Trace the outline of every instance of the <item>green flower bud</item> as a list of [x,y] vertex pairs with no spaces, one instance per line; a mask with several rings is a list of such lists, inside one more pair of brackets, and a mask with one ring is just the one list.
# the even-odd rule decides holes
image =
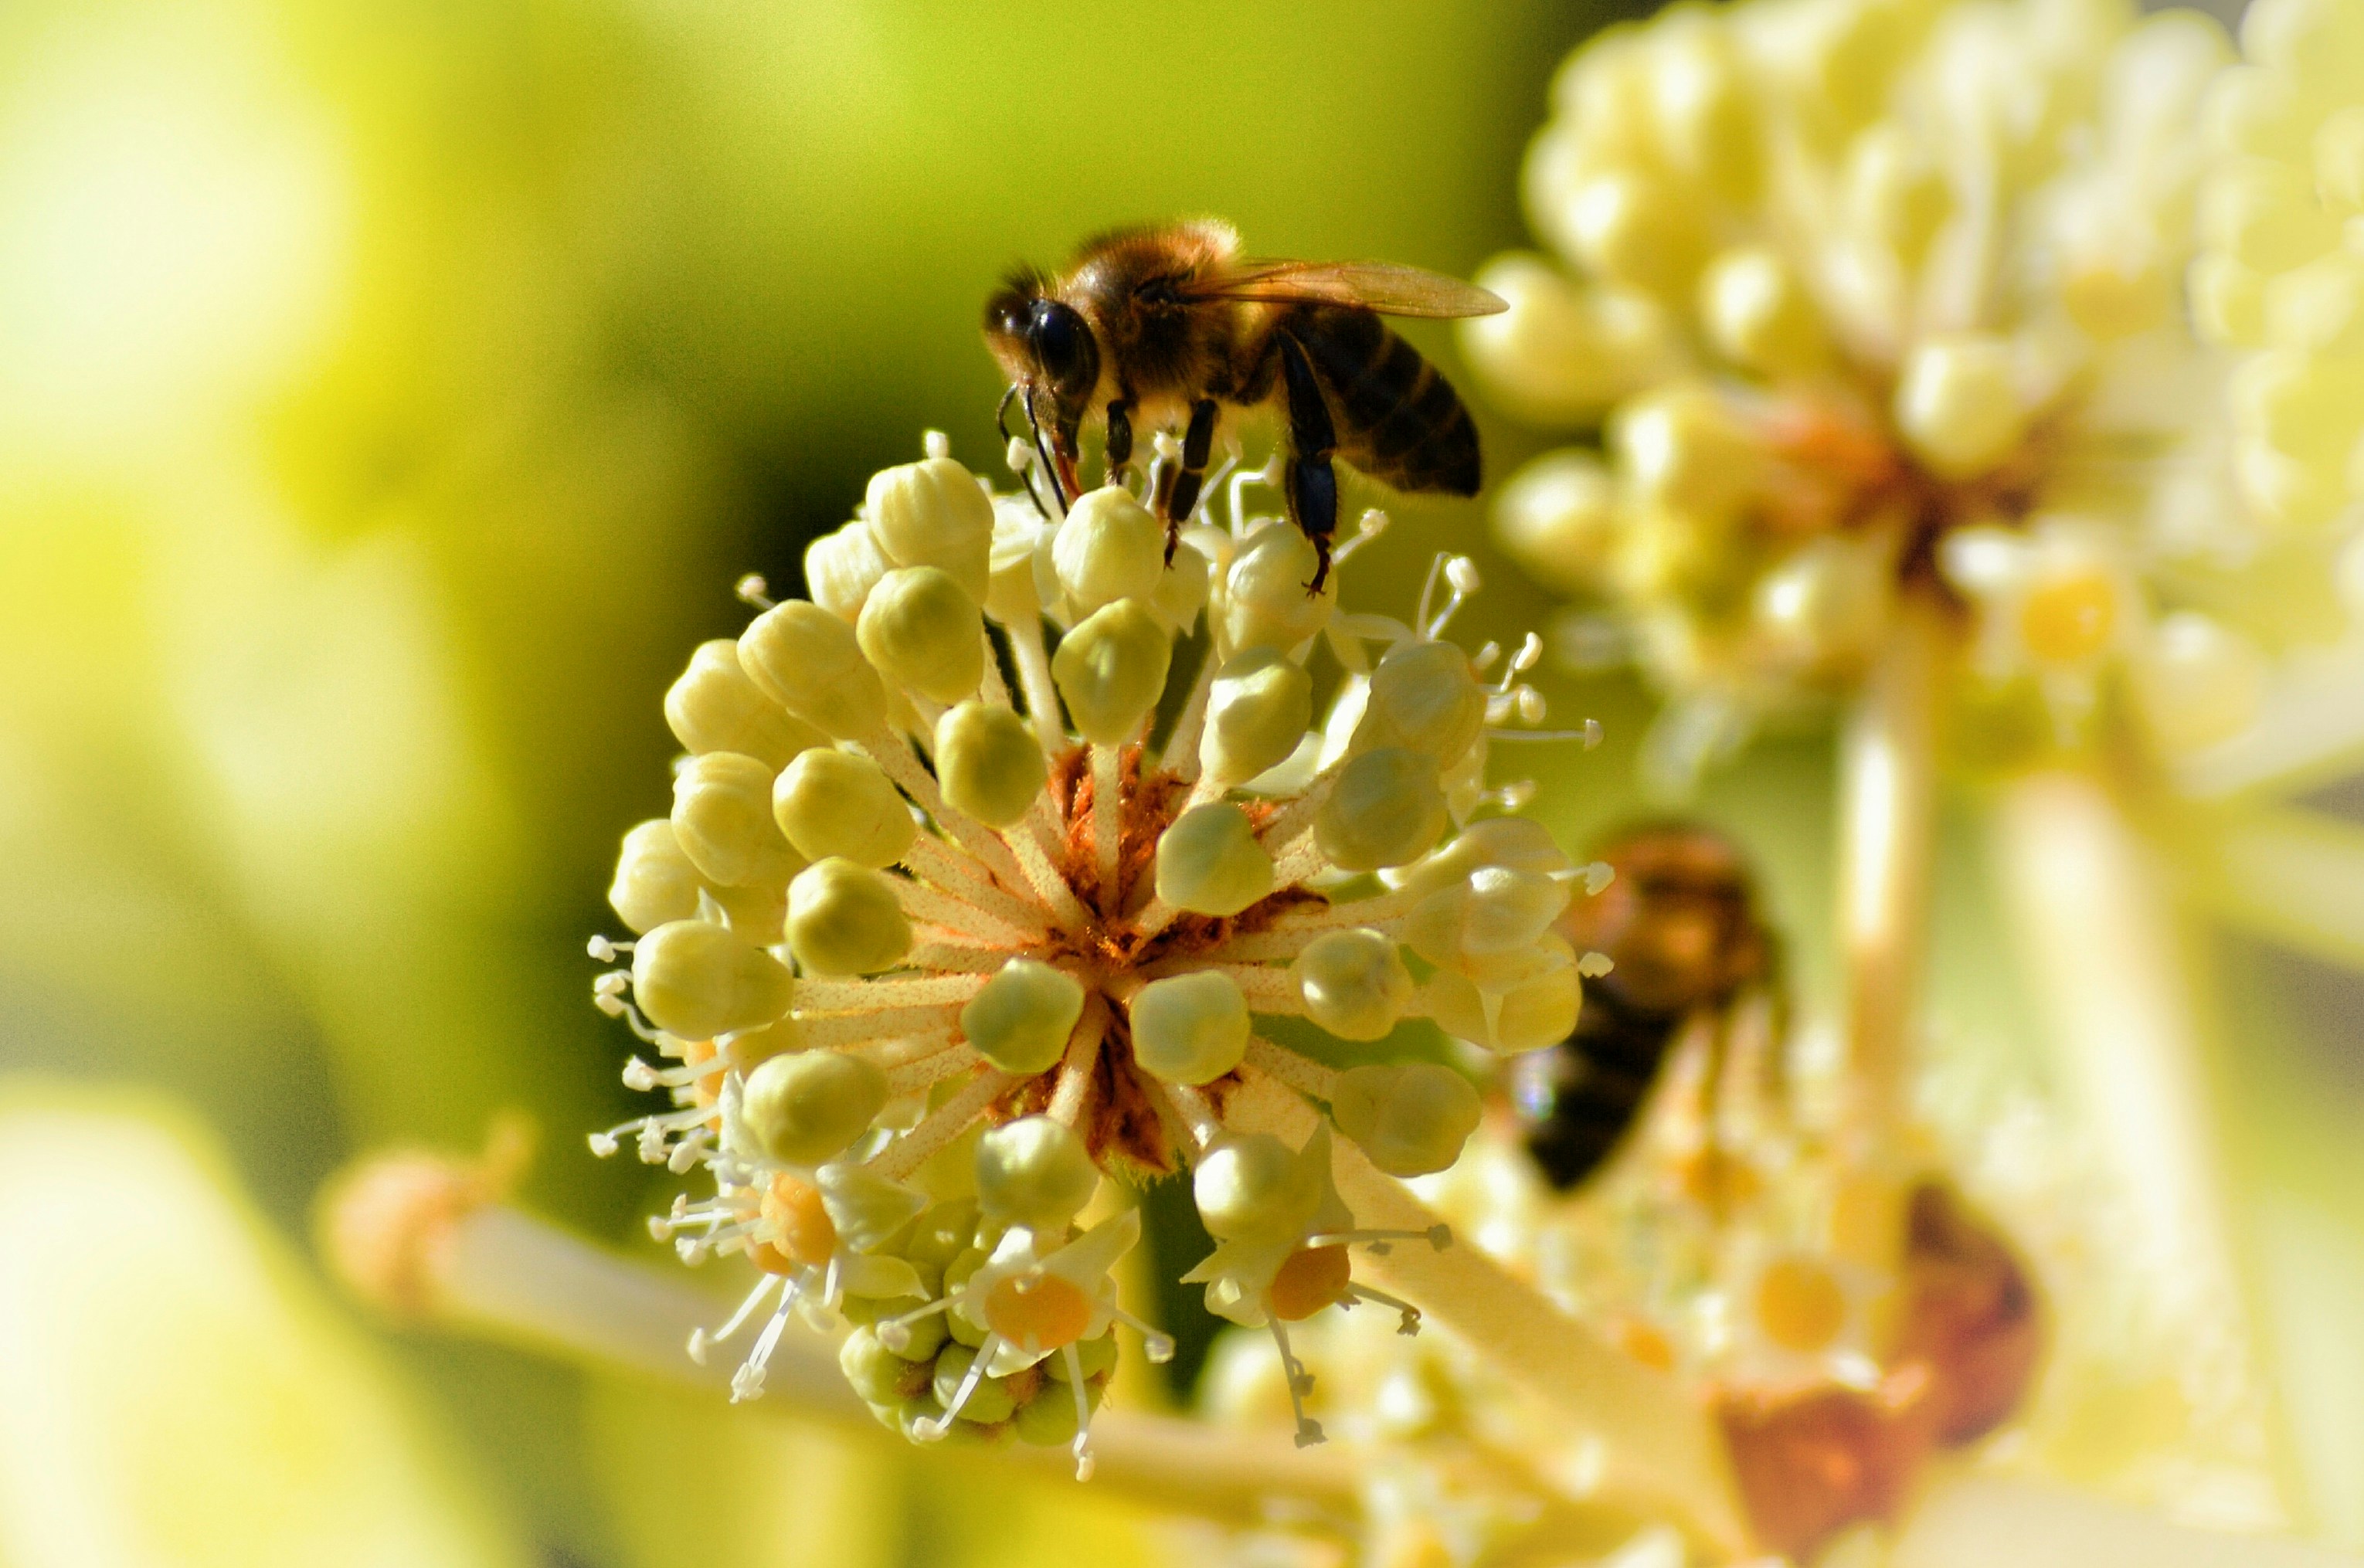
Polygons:
[[1199,745],[1200,767],[1213,783],[1227,788],[1246,782],[1286,760],[1301,741],[1311,721],[1312,685],[1304,668],[1270,647],[1254,646],[1237,652],[1218,670],[1210,688],[1206,720]]
[[[1032,1400],[1017,1408],[1014,1429],[1016,1440],[1030,1446],[1049,1448],[1068,1446],[1080,1429],[1074,1398],[1064,1386],[1055,1389],[1045,1386]],[[1064,1366],[1064,1356],[1052,1356],[1043,1365],[1055,1376]]]
[[946,801],[955,809],[991,828],[1012,828],[1023,818],[1047,781],[1047,764],[1036,734],[1025,719],[1001,704],[972,700],[949,708],[938,720],[935,731],[935,760],[940,786]]
[[669,689],[663,704],[669,726],[685,749],[693,753],[734,752],[751,756],[777,770],[797,753],[825,740],[817,730],[789,716],[758,689],[740,663],[736,643],[718,639],[699,645],[684,674]]
[[1274,523],[1253,533],[1234,554],[1225,576],[1222,624],[1226,646],[1236,650],[1260,646],[1291,650],[1321,630],[1336,606],[1336,582],[1328,582],[1318,596],[1306,593],[1318,565],[1315,546],[1299,530],[1283,523]]
[[901,1357],[885,1348],[873,1330],[864,1327],[851,1333],[839,1346],[840,1368],[849,1384],[865,1402],[874,1405],[891,1405],[912,1396],[927,1385],[928,1374],[920,1362]]
[[855,621],[870,591],[895,565],[882,551],[868,523],[856,519],[810,542],[804,556],[804,572],[810,600],[850,624]]
[[1080,622],[1062,639],[1052,660],[1054,678],[1077,730],[1097,745],[1120,745],[1133,739],[1165,691],[1172,651],[1171,635],[1135,600],[1126,599],[1105,606]]
[[1123,598],[1148,599],[1154,593],[1164,573],[1165,527],[1121,486],[1109,485],[1081,496],[1057,528],[1051,549],[1055,575],[1074,614],[1086,615]]
[[[1088,1384],[1105,1380],[1114,1370],[1120,1357],[1112,1332],[1079,1341],[1076,1346],[1085,1379]],[[1043,1364],[1051,1379],[1064,1385],[1068,1382],[1069,1373],[1064,1355],[1047,1359]],[[1098,1391],[1093,1388],[1090,1402],[1095,1409],[1098,1402]],[[1063,1392],[1060,1397],[1072,1407],[1072,1398]]]
[[886,706],[885,688],[876,670],[865,660],[853,628],[817,605],[793,599],[779,604],[753,621],[738,641],[741,662],[754,684],[792,715],[836,740],[856,739],[876,728]]
[[[986,1377],[977,1382],[961,1413],[961,1419],[987,1426],[1009,1419],[1016,1414],[1015,1403],[1003,1379]],[[957,1344],[946,1347],[936,1359],[932,1390],[937,1403],[949,1410],[976,1358],[976,1351]]]
[[1235,982],[1215,971],[1202,971],[1150,982],[1134,997],[1129,1009],[1134,1060],[1145,1072],[1169,1082],[1196,1085],[1208,1083],[1236,1068],[1243,1058],[1251,1029],[1248,1007]]
[[1341,771],[1316,819],[1316,844],[1322,855],[1342,871],[1359,872],[1405,864],[1431,850],[1448,823],[1446,802],[1437,782],[1438,765],[1433,757],[1396,747],[1381,747],[1355,757]]
[[776,1056],[758,1065],[745,1079],[738,1110],[740,1123],[767,1158],[788,1166],[815,1166],[842,1152],[867,1129],[889,1097],[886,1073],[864,1058],[828,1051]]
[[770,811],[773,770],[753,758],[730,752],[713,752],[693,758],[675,776],[672,822],[680,848],[702,874],[723,885],[776,885],[798,871],[802,862],[782,834]]
[[1160,837],[1155,852],[1155,885],[1158,897],[1187,911],[1221,917],[1235,915],[1272,893],[1275,881],[1274,865],[1243,809],[1228,802],[1213,802],[1195,807],[1177,817]]
[[1452,1166],[1480,1121],[1482,1106],[1477,1092],[1461,1075],[1433,1062],[1360,1065],[1338,1075],[1332,1101],[1332,1117],[1340,1132],[1356,1143],[1380,1170],[1400,1178],[1439,1172]]
[[789,945],[802,969],[818,976],[848,976],[878,973],[898,964],[911,947],[912,934],[892,883],[882,873],[844,859],[833,857],[821,860],[799,873],[791,884],[786,931]]
[[987,595],[994,524],[993,503],[969,470],[951,458],[932,458],[881,471],[871,478],[865,496],[867,520],[885,556],[898,567],[929,566],[948,573],[974,602],[982,602]]
[[775,822],[797,852],[811,862],[835,856],[875,870],[894,863],[909,851],[918,829],[905,801],[881,768],[869,758],[824,747],[803,752],[780,775],[771,794]]
[[793,1000],[793,980],[786,969],[764,951],[719,926],[697,920],[682,920],[658,926],[637,940],[633,956],[633,995],[640,1007],[657,1027],[686,1040],[709,1040],[720,1034],[766,1025],[787,1014]]
[[654,819],[639,824],[625,834],[608,895],[609,904],[633,932],[645,932],[667,921],[690,919],[697,914],[697,896],[704,881],[681,849],[670,820]]
[[2026,429],[2030,411],[2021,402],[2011,344],[1988,335],[1961,334],[1923,341],[1910,352],[1894,392],[1894,416],[1899,431],[1924,464],[1941,478],[1964,481],[1994,466],[2016,446]]
[[880,672],[898,685],[938,703],[953,703],[976,692],[985,673],[981,615],[976,603],[950,574],[931,565],[900,569],[884,576],[865,599],[856,628],[861,651]]
[[1327,932],[1302,948],[1290,968],[1311,1021],[1326,1031],[1344,1040],[1376,1040],[1389,1033],[1414,995],[1414,984],[1395,940],[1372,929]]
[[1032,959],[1018,958],[1008,962],[962,1009],[959,1023],[967,1042],[997,1068],[1012,1073],[1031,1074],[1047,1071],[1061,1060],[1082,1010],[1086,995],[1080,983],[1065,972]]
[[1098,1184],[1098,1173],[1077,1134],[1046,1115],[1022,1117],[987,1132],[978,1143],[976,1164],[978,1198],[987,1217],[1043,1232],[1061,1233],[1090,1201]]
[[825,1211],[841,1241],[857,1252],[875,1252],[926,1207],[926,1196],[912,1188],[856,1164],[838,1163],[821,1167],[815,1179]]
[[1317,1211],[1324,1194],[1318,1172],[1278,1138],[1264,1133],[1227,1135],[1204,1153],[1193,1170],[1193,1197],[1208,1233],[1219,1240],[1297,1238]]
[[1393,745],[1425,754],[1441,764],[1457,760],[1478,740],[1485,722],[1487,694],[1471,671],[1467,654],[1453,644],[1440,641],[1415,641],[1398,645],[1381,659],[1371,677],[1365,713],[1355,737],[1359,749]]

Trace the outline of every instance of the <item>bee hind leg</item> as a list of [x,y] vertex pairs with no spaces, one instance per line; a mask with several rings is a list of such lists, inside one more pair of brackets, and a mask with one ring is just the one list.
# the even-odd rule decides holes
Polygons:
[[1179,466],[1160,471],[1155,498],[1157,513],[1166,525],[1165,561],[1170,567],[1178,541],[1179,528],[1195,511],[1210,458],[1219,408],[1213,398],[1202,398],[1195,403],[1183,442]]
[[1331,459],[1337,444],[1329,408],[1310,363],[1297,341],[1284,334],[1279,344],[1288,403],[1290,455],[1285,469],[1285,493],[1290,517],[1317,549],[1317,568],[1307,586],[1308,596],[1319,595],[1327,582],[1338,511],[1337,484]]

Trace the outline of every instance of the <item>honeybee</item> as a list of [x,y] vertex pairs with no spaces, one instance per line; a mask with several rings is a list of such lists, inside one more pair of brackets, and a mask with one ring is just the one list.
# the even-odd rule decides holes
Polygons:
[[1696,1021],[1716,1025],[1719,1070],[1723,1026],[1745,996],[1758,994],[1775,1001],[1779,951],[1756,912],[1747,873],[1734,846],[1712,830],[1691,825],[1662,824],[1634,829],[1604,846],[1600,856],[1616,874],[1600,895],[1573,902],[1560,928],[1578,951],[1599,950],[1613,961],[1611,972],[1588,983],[1577,1028],[1563,1045],[1521,1059],[1516,1091],[1529,1150],[1546,1177],[1563,1192],[1581,1183],[1608,1160],[1633,1126],[1675,1041]]
[[1473,495],[1481,483],[1478,431],[1452,385],[1379,318],[1383,316],[1446,318],[1498,313],[1508,306],[1488,290],[1412,267],[1381,263],[1325,263],[1240,257],[1236,231],[1219,221],[1115,230],[1087,241],[1062,276],[1020,269],[987,301],[984,334],[1010,386],[1002,406],[1020,399],[1045,454],[1063,506],[1080,494],[1076,452],[1083,429],[1103,426],[1109,483],[1126,476],[1139,428],[1181,429],[1179,463],[1154,465],[1150,501],[1166,526],[1169,562],[1180,526],[1195,509],[1223,409],[1279,405],[1283,417],[1284,487],[1289,517],[1317,547],[1318,567],[1308,590],[1318,593],[1326,579],[1339,506],[1333,456],[1398,490]]

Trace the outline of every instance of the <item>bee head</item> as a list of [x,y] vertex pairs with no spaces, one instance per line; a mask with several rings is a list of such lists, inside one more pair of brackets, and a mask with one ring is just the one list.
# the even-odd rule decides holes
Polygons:
[[1090,326],[1079,312],[1048,294],[1044,278],[1023,271],[1006,283],[987,302],[984,328],[988,343],[1012,383],[1046,392],[1055,404],[1060,423],[1071,427],[1081,420],[1098,379],[1099,350]]

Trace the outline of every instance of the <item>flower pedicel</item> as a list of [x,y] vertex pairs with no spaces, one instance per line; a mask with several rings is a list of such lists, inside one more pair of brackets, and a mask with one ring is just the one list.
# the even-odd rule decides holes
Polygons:
[[[1478,1122],[1477,1095],[1458,1074],[1423,1064],[1333,1071],[1274,1040],[1258,1018],[1298,1018],[1344,1040],[1375,1040],[1412,1017],[1507,1055],[1564,1039],[1579,1007],[1578,956],[1552,929],[1580,874],[1532,822],[1472,814],[1521,797],[1482,785],[1489,731],[1543,712],[1521,676],[1541,649],[1467,654],[1441,638],[1477,578],[1466,560],[1440,559],[1412,624],[1337,610],[1333,586],[1310,595],[1313,548],[1292,528],[1243,517],[1234,480],[1229,527],[1195,526],[1168,569],[1161,525],[1121,487],[1088,494],[1057,522],[986,487],[931,437],[926,460],[877,474],[860,517],[809,549],[810,599],[768,604],[738,640],[701,646],[664,705],[684,747],[672,814],[627,834],[610,899],[637,939],[593,948],[627,958],[595,991],[654,1049],[625,1078],[675,1104],[592,1139],[715,1183],[652,1226],[689,1260],[738,1252],[762,1273],[739,1311],[690,1346],[697,1357],[763,1318],[733,1391],[760,1393],[767,1358],[798,1309],[853,1321],[841,1365],[880,1419],[924,1440],[958,1431],[1071,1445],[1087,1471],[1089,1413],[1115,1362],[1113,1266],[1139,1234],[1130,1211],[1084,1225],[1103,1175],[1154,1176],[1187,1166],[1217,1251],[1195,1271],[1215,1312],[1274,1330],[1330,1305],[1377,1299],[1415,1327],[1414,1310],[1355,1280],[1349,1246],[1448,1245],[1444,1229],[1361,1229],[1330,1182],[1330,1123],[1294,1142],[1226,1119],[1239,1090],[1275,1084],[1328,1105],[1336,1129],[1390,1174],[1446,1168]],[[1325,641],[1348,678],[1318,731],[1307,655]],[[1171,1342],[1138,1322],[1156,1359]]]

